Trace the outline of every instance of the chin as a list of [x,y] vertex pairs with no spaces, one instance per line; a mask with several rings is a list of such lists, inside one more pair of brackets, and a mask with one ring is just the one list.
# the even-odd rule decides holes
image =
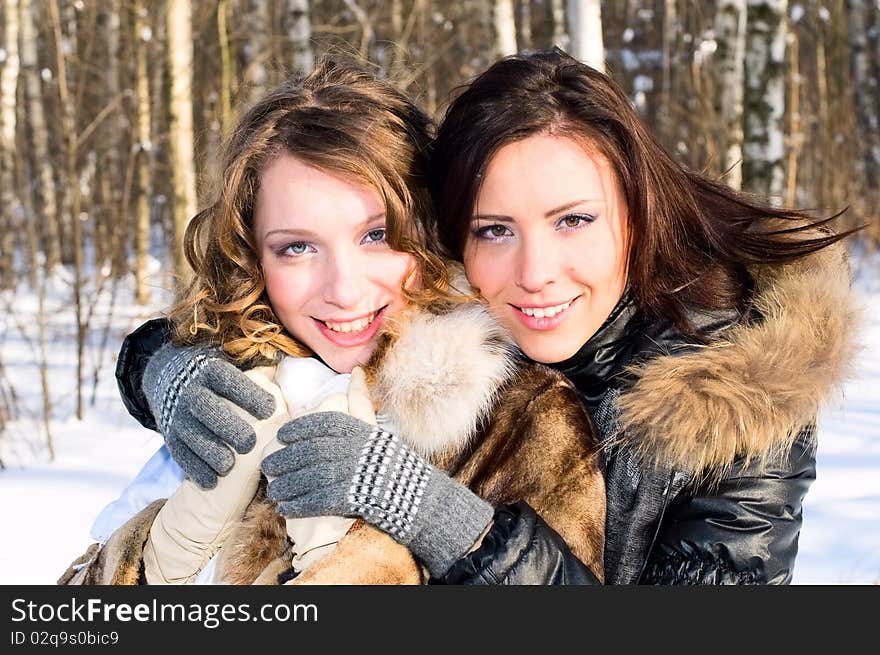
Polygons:
[[555,341],[551,338],[549,343],[536,343],[518,344],[523,353],[532,360],[538,363],[545,364],[555,364],[566,360],[579,351],[581,344],[568,344],[560,343],[558,337]]
[[350,373],[355,366],[363,366],[369,359],[373,349],[373,344],[371,343],[368,348],[359,348],[353,352],[333,352],[324,354],[317,353],[324,363],[338,373]]

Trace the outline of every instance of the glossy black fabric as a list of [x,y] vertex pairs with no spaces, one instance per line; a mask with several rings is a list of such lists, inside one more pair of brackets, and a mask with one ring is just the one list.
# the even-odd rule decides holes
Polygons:
[[[429,581],[434,584],[532,585],[549,584],[560,585],[599,584],[597,578],[570,551],[562,538],[545,523],[527,503],[521,502],[496,509],[493,528],[486,536],[480,548],[471,556],[456,563],[442,579]],[[541,559],[541,568],[531,565],[532,559]]]
[[[787,584],[792,580],[793,564],[802,517],[801,512],[802,501],[815,477],[815,467],[813,431],[811,427],[804,430],[783,460],[764,468],[757,475],[755,463],[745,468],[740,461],[734,473],[725,477],[717,487],[680,493],[666,511],[676,520],[664,522],[641,582],[648,584]],[[769,540],[766,535],[772,530],[774,538]]]
[[119,353],[115,372],[118,386],[123,402],[130,414],[146,428],[157,431],[156,423],[141,387],[144,371],[151,356],[165,343],[171,339],[171,324],[165,317],[149,320],[125,337]]

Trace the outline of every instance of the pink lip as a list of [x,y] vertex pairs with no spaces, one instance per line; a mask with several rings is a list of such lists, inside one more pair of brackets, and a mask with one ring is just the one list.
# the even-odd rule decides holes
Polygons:
[[[566,319],[571,309],[580,297],[580,295],[572,300],[570,305],[564,310],[556,314],[552,317],[546,317],[538,318],[524,314],[516,305],[510,304],[513,312],[528,329],[539,331],[546,331],[554,329]],[[555,304],[540,306],[524,306],[529,309],[538,308],[553,307],[564,303],[557,303]]]
[[[322,335],[335,345],[343,347],[353,347],[363,345],[369,342],[375,335],[381,325],[387,305],[377,312],[373,321],[365,328],[358,332],[341,333],[332,330],[320,320],[313,318],[314,321]],[[331,322],[347,322],[370,316],[372,312],[362,315],[363,316],[343,321],[335,320]]]

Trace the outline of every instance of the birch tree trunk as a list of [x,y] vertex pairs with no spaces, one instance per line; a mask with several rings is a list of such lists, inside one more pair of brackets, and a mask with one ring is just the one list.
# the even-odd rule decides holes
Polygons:
[[726,171],[725,182],[731,187],[738,190],[742,188],[742,171],[744,72],[747,10],[746,0],[720,0],[715,21],[715,31],[717,47],[716,54],[719,70],[719,92],[717,96],[716,113],[722,123],[721,170]]
[[493,11],[493,21],[495,40],[495,53],[496,57],[503,57],[517,53],[515,18],[513,0],[494,0]]
[[599,0],[567,0],[567,7],[570,42],[569,53],[577,59],[600,71],[605,72],[605,56],[602,30],[601,9]]
[[170,166],[172,173],[172,194],[175,272],[180,282],[184,282],[189,273],[183,250],[183,238],[187,223],[195,214],[197,204],[194,147],[192,91],[193,49],[191,18],[192,14],[190,0],[168,0],[167,15],[167,28],[170,94],[169,114],[170,118]]
[[787,0],[749,0],[747,17],[744,103],[743,188],[767,196],[773,203],[780,204],[785,184],[784,164],[784,133],[782,121],[785,108],[785,74],[786,20]]
[[244,26],[247,37],[244,43],[242,51],[244,60],[244,66],[241,74],[245,83],[248,102],[254,101],[267,89],[268,77],[266,64],[271,54],[268,35],[269,9],[267,0],[248,0],[241,3],[241,21]]
[[18,46],[19,36],[19,23],[17,0],[4,0],[4,25],[5,55],[0,74],[0,210],[2,235],[0,235],[0,288],[10,288],[15,285],[14,262],[14,236],[16,232],[15,217],[19,203],[15,190],[16,114],[16,103],[20,62]]
[[[292,52],[291,61],[292,73],[296,75],[304,75],[310,72],[314,67],[314,54],[311,41],[311,23],[308,0],[288,0],[286,17],[287,35]],[[392,16],[397,16],[397,20],[401,19],[399,12]],[[400,34],[399,30],[395,26],[396,34]],[[398,4],[395,9],[400,9]]]

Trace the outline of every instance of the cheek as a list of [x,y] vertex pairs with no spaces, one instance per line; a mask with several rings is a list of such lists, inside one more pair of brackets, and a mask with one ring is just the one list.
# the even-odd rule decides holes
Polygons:
[[471,285],[479,289],[482,296],[491,302],[494,297],[510,283],[508,279],[511,268],[503,263],[500,251],[493,253],[486,247],[480,244],[475,244],[466,248],[463,259],[466,275]]
[[263,266],[263,274],[266,292],[273,309],[283,323],[290,320],[289,312],[302,306],[307,295],[306,288],[302,275],[290,269],[270,264]]
[[389,292],[399,299],[403,297],[401,287],[405,285],[407,289],[417,288],[420,282],[417,272],[417,266],[415,258],[407,253],[391,252],[372,258],[366,262],[366,271],[372,271],[371,277],[375,284]]

